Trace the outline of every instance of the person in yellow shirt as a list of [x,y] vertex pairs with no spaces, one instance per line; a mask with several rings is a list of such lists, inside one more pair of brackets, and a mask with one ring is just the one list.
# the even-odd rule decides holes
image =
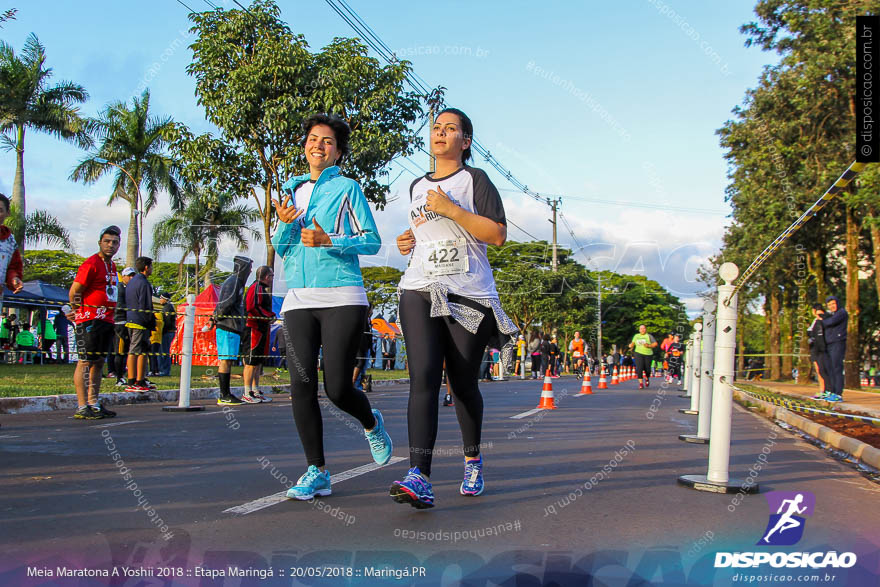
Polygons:
[[[162,334],[164,323],[164,314],[160,311],[154,312],[156,327],[150,332],[150,349],[149,362],[150,368],[148,376],[159,376],[159,371],[160,355],[162,352]],[[154,308],[162,306],[156,303],[154,299]]]

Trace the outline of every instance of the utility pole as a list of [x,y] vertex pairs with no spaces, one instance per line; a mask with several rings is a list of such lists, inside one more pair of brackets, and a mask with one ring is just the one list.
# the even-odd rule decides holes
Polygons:
[[[435,110],[433,104],[430,109],[429,130],[428,144],[429,152],[431,147],[431,140],[435,118]],[[435,158],[432,153],[429,157],[429,170],[432,175],[435,171]]]
[[549,199],[547,204],[550,204],[552,208],[552,220],[549,220],[553,226],[552,241],[552,272],[557,272],[558,268],[557,247],[557,207],[560,199],[555,199],[551,201]]
[[597,358],[601,360],[602,350],[602,331],[601,308],[601,272],[598,272],[598,283],[597,306],[598,339],[597,340]]

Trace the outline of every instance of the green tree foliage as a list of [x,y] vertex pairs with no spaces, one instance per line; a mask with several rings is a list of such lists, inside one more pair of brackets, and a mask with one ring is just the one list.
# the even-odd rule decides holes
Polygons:
[[169,194],[173,209],[181,209],[180,169],[177,161],[166,153],[166,147],[174,132],[174,123],[170,117],[159,118],[150,112],[150,91],[145,89],[141,96],[133,98],[131,108],[125,102],[117,102],[108,106],[99,117],[91,122],[101,142],[96,152],[89,154],[76,166],[70,177],[73,181],[96,182],[107,173],[115,173],[114,188],[109,198],[108,205],[122,199],[130,205],[130,219],[126,247],[126,265],[133,266],[141,246],[143,218],[156,204],[159,193],[163,191]]
[[61,287],[69,288],[73,282],[80,265],[84,262],[85,258],[67,251],[42,249],[43,250],[27,250],[22,254],[24,279],[27,281],[38,280]]
[[[262,234],[250,227],[259,219],[259,212],[242,204],[234,204],[234,197],[227,193],[215,193],[209,188],[200,185],[186,196],[186,203],[182,211],[164,216],[154,226],[152,253],[157,257],[162,250],[174,247],[183,252],[178,265],[178,281],[183,279],[186,258],[192,254],[195,258],[195,271],[193,287],[200,292],[200,285],[210,281],[220,255],[221,244],[225,239],[240,251],[247,250],[248,238],[259,240]],[[201,258],[204,253],[205,259],[204,267],[200,268]]]
[[388,266],[372,266],[368,267],[360,267],[368,300],[374,310],[374,314],[379,313],[386,315],[396,312],[397,298],[397,288],[403,273],[401,270]]
[[[82,86],[67,80],[51,86],[52,69],[47,67],[45,49],[36,36],[31,33],[26,40],[21,54],[16,54],[13,48],[0,40],[0,148],[16,151],[16,167],[12,191],[12,203],[23,217],[27,217],[24,171],[25,137],[28,130],[46,133],[88,149],[93,143],[88,131],[89,122],[81,116],[77,105],[88,100],[88,94]],[[19,231],[15,236],[22,251],[27,241],[20,225]]]
[[182,128],[174,148],[185,163],[186,176],[194,182],[213,185],[220,191],[254,198],[262,218],[269,265],[274,265],[274,250],[269,242],[276,222],[271,200],[279,197],[281,185],[291,176],[308,171],[302,148],[302,122],[313,113],[333,113],[345,119],[351,128],[351,156],[343,164],[343,172],[361,184],[368,199],[380,206],[385,202],[387,166],[396,156],[412,153],[422,142],[410,125],[422,114],[419,95],[404,91],[404,79],[410,68],[407,62],[382,67],[376,59],[369,57],[367,47],[356,39],[336,38],[319,52],[312,53],[303,35],[295,34],[280,18],[280,9],[273,0],[256,0],[245,10],[212,11],[190,15],[197,40],[191,45],[194,59],[186,71],[195,78],[198,103],[205,108],[206,117],[218,130],[217,136],[208,133],[196,136]]
[[70,249],[71,245],[69,232],[57,218],[45,210],[36,210],[30,213],[24,221],[15,206],[11,206],[10,214],[5,223],[14,234],[23,235],[26,246],[37,246],[43,244],[54,246],[60,246]]

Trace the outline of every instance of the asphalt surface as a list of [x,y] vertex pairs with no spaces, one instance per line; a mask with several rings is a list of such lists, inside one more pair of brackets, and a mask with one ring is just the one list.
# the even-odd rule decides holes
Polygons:
[[[702,492],[677,485],[678,475],[707,473],[708,446],[680,442],[677,435],[696,432],[696,417],[677,412],[690,404],[656,378],[649,390],[637,390],[635,381],[579,397],[580,382],[571,377],[553,380],[557,409],[525,414],[538,405],[541,380],[482,383],[485,404],[483,443],[485,494],[466,498],[458,493],[463,471],[461,443],[453,408],[442,408],[432,478],[436,508],[420,511],[391,501],[387,488],[409,468],[406,425],[407,385],[381,388],[368,396],[374,407],[382,410],[398,462],[375,469],[360,425],[323,401],[326,464],[334,476],[333,495],[313,502],[273,499],[305,471],[305,461],[292,418],[289,398],[277,396],[272,404],[225,408],[207,403],[205,412],[166,413],[156,404],[118,407],[118,418],[81,422],[65,412],[3,416],[0,431],[0,585],[459,585],[733,585],[744,581],[736,574],[768,575],[780,585],[780,575],[807,576],[800,584],[877,585],[880,580],[880,487],[797,437],[738,407],[734,409],[730,476],[744,480],[755,465],[760,494],[737,496]],[[848,569],[715,569],[716,552],[831,551],[856,553],[858,564]],[[796,547],[756,547],[768,523],[767,493],[775,491],[812,492],[817,504]],[[58,577],[64,568],[81,573],[119,573],[108,577]],[[239,570],[268,578],[230,576]]]

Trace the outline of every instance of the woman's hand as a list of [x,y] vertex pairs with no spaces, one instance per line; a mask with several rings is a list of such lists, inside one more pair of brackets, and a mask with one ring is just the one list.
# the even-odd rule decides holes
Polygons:
[[438,186],[437,190],[430,190],[427,192],[426,205],[425,209],[440,215],[451,219],[461,208],[452,201],[442,189]]
[[397,237],[397,244],[399,251],[402,255],[408,255],[413,249],[415,245],[415,238],[411,229],[407,229],[406,231]]
[[301,229],[301,241],[304,246],[311,247],[327,247],[332,246],[332,242],[330,238],[320,225],[316,219],[312,220],[316,229]]
[[306,210],[298,210],[292,202],[291,196],[287,195],[283,201],[277,200],[272,200],[274,206],[280,220],[285,223],[289,224],[292,223],[303,214]]

